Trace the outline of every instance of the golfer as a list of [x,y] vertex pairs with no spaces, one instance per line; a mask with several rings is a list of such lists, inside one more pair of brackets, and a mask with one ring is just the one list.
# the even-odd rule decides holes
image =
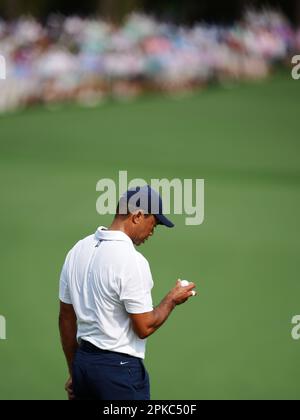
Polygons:
[[153,282],[148,262],[135,248],[152,236],[157,225],[163,225],[170,228],[175,225],[163,215],[161,198],[149,185],[128,190],[120,199],[114,220],[109,228],[99,227],[95,233],[78,242],[67,255],[60,278],[60,306],[59,325],[62,345],[68,365],[70,376],[65,386],[69,399],[87,400],[150,400],[149,376],[144,365],[146,338],[155,332],[166,320],[175,307],[185,302],[194,294],[195,283],[182,287],[179,279],[175,287],[169,292],[158,306],[153,308],[151,293]]

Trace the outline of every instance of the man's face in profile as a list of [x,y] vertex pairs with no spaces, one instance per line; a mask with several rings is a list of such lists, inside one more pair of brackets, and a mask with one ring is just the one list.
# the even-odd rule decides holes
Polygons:
[[154,229],[157,225],[157,220],[155,216],[154,215],[150,215],[139,212],[140,213],[132,215],[132,219],[133,225],[132,234],[131,238],[134,244],[138,246],[144,243],[149,237],[153,235],[154,231]]

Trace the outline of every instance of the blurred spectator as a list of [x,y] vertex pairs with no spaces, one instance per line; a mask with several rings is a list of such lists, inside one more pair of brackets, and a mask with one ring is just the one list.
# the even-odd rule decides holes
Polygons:
[[300,50],[300,29],[295,32],[285,17],[278,12],[267,10],[256,12],[252,10],[247,12],[243,20],[228,28],[203,24],[198,24],[191,28],[181,27],[158,22],[152,18],[137,14],[130,15],[122,27],[117,27],[100,20],[75,17],[50,16],[45,26],[29,17],[25,17],[13,23],[7,23],[0,20],[0,53],[6,58],[7,80],[1,81],[0,100],[0,112],[36,103],[50,104],[74,100],[87,105],[94,105],[108,96],[123,98],[131,98],[146,90],[152,90],[170,92],[180,92],[200,87],[212,81],[227,81],[249,79],[260,79],[268,75],[274,63],[283,62],[292,54]]

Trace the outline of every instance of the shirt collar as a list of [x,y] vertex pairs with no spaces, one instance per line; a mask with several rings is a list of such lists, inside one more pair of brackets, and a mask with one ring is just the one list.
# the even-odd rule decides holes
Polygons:
[[128,235],[121,231],[108,231],[106,227],[100,226],[95,233],[95,236],[97,240],[116,241],[123,241],[128,242],[132,244],[132,241]]

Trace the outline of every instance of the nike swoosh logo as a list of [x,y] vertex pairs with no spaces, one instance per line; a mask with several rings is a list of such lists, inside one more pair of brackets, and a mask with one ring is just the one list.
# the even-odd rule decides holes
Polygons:
[[120,365],[124,365],[130,363],[128,362],[120,362]]

